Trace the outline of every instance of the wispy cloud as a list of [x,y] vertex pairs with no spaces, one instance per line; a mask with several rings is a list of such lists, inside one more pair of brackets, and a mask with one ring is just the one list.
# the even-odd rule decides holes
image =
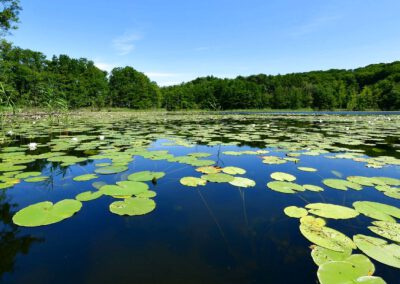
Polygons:
[[101,61],[96,61],[95,59],[94,64],[94,65],[100,69],[108,72],[109,74],[113,68],[117,67],[117,65],[110,63],[103,62]]
[[182,74],[174,73],[157,72],[145,72],[145,76],[146,75],[151,78],[166,78],[177,77],[181,75]]
[[309,21],[302,24],[298,26],[292,31],[291,36],[296,37],[298,37],[313,33],[318,31],[341,19],[343,17],[340,15],[324,15],[326,16],[321,16],[314,18]]
[[116,37],[112,40],[112,44],[115,50],[117,51],[118,55],[126,55],[132,52],[135,48],[135,42],[136,42],[142,39],[141,35],[137,33],[126,33],[121,36]]

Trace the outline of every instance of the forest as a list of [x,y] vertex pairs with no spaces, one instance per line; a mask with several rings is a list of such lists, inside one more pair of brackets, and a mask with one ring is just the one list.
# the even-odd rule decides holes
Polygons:
[[3,39],[0,43],[0,99],[3,106],[24,107],[44,107],[57,109],[96,108],[112,107],[138,109],[166,108],[168,110],[190,110],[194,109],[215,110],[244,109],[304,109],[327,110],[339,109],[354,110],[400,110],[400,61],[386,64],[375,64],[352,70],[340,70],[316,71],[273,76],[262,74],[245,77],[240,76],[234,79],[222,79],[210,76],[173,86],[159,87],[144,74],[129,66],[114,68],[109,74],[96,67],[93,61],[83,58],[76,59],[65,55],[54,56],[48,60],[43,53],[14,46]]
[[239,76],[233,79],[222,79],[210,76],[173,86],[160,87],[143,73],[129,66],[114,68],[109,74],[95,66],[94,62],[85,58],[72,58],[67,55],[54,56],[50,59],[40,52],[18,47],[5,40],[5,36],[18,27],[20,7],[19,0],[0,0],[0,107],[13,109],[38,107],[56,110],[64,110],[82,108],[90,108],[94,109],[107,108],[150,109],[164,108],[168,110],[186,110],[277,109],[352,110],[400,110],[400,61],[383,64],[374,64],[352,70],[339,70],[317,71],[279,75],[269,75],[261,74],[245,77]]

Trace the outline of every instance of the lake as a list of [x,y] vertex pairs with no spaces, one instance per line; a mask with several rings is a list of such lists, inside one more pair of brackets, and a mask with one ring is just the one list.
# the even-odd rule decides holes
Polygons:
[[[375,283],[400,283],[400,226],[396,227],[400,214],[400,115],[305,114],[231,113],[226,114],[126,113],[110,112],[48,118],[38,117],[15,119],[5,124],[0,152],[1,210],[0,267],[1,283],[297,283],[318,283],[318,276],[326,283],[339,283],[332,274],[342,271],[348,281],[372,274],[383,279],[369,279]],[[315,263],[311,254],[318,251],[337,266]],[[348,260],[350,253],[363,255],[363,264]],[[71,203],[58,206],[44,201],[56,203],[65,200]],[[360,270],[347,273],[348,264]],[[383,242],[377,244],[367,237]]]

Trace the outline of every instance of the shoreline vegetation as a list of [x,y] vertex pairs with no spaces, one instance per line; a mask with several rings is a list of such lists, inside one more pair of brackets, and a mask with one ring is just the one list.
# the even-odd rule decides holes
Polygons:
[[344,110],[348,111],[381,110],[387,111],[400,110],[400,61],[370,65],[352,70],[343,70],[333,69],[325,71],[315,71],[282,75],[271,75],[259,74],[246,77],[240,76],[233,79],[222,79],[211,76],[200,78],[178,85],[162,87],[153,82],[144,74],[129,66],[114,68],[110,73],[100,70],[92,61],[85,58],[75,59],[65,55],[54,56],[49,60],[43,53],[17,47],[11,43],[0,39],[0,106],[15,112],[19,109],[45,109],[50,112],[80,109],[128,109],[141,110],[154,109],[203,111],[208,110],[214,111],[243,110],[249,111],[260,110],[274,111],[285,110],[307,111],[326,110]]

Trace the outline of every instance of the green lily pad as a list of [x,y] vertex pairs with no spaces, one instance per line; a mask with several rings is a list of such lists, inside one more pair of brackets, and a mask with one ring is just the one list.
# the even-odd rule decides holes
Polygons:
[[122,201],[117,201],[110,204],[109,208],[112,213],[119,215],[129,215],[127,216],[143,215],[147,214],[151,212],[155,209],[156,205],[156,203],[151,199],[134,197],[136,198],[129,198],[125,199]]
[[14,176],[15,178],[19,179],[23,179],[32,177],[36,177],[41,175],[41,172],[23,172],[25,173],[20,173]]
[[357,248],[356,247],[352,240],[348,237],[342,233],[334,229],[325,226],[319,227],[315,226],[311,226],[304,224],[300,224],[300,230],[304,237],[308,239],[311,242],[322,247],[330,249],[336,251],[342,252],[350,250]]
[[316,192],[320,192],[325,190],[322,187],[314,185],[306,184],[302,186],[304,187],[303,188],[306,190]]
[[285,173],[281,172],[275,172],[270,175],[272,179],[279,181],[286,181],[291,182],[297,179],[296,178],[296,177],[290,174]]
[[363,235],[359,234],[353,237],[355,243],[360,250],[368,256],[377,261],[382,263],[393,267],[400,268],[400,246],[396,244],[388,244],[387,241],[382,239]]
[[310,172],[317,172],[317,169],[310,167],[298,167],[297,169],[301,171]]
[[346,178],[348,181],[359,184],[365,186],[383,185],[384,185],[384,183],[378,179],[373,178],[369,177],[357,176],[350,176]]
[[244,188],[253,187],[256,185],[256,182],[253,180],[247,178],[239,177],[234,177],[233,181],[228,182],[231,184],[231,185]]
[[152,198],[156,196],[157,195],[155,191],[150,190],[146,190],[146,191],[136,194],[135,196],[141,198]]
[[37,176],[33,177],[27,178],[23,181],[28,182],[41,182],[46,180],[50,177],[46,176]]
[[199,186],[203,186],[206,185],[207,181],[203,179],[195,177],[184,177],[180,179],[180,183],[186,186],[195,187]]
[[98,178],[98,176],[94,174],[85,174],[83,175],[77,176],[72,179],[75,181],[87,181],[92,180]]
[[132,181],[142,182],[147,181],[151,181],[154,179],[158,180],[165,176],[165,173],[163,172],[158,172],[144,171],[140,171],[142,172],[137,172],[132,174],[128,176],[128,179]]
[[396,222],[394,218],[392,217],[400,218],[400,209],[396,207],[388,205],[382,203],[367,201],[358,201],[353,203],[354,208],[360,213],[371,218],[378,220],[389,222]]
[[42,226],[51,224],[59,222],[72,216],[80,210],[83,204],[79,201],[71,199],[66,199],[53,204],[52,202],[46,201],[37,203],[24,208],[17,212],[13,217],[13,222],[20,226],[31,227]]
[[375,268],[372,262],[364,255],[360,254],[356,254],[350,256],[344,260],[340,261],[333,261],[322,264],[319,268],[317,274],[319,280],[321,284],[340,284],[361,283],[358,279],[364,276],[369,276],[375,272]]
[[114,196],[118,197],[118,196],[122,197],[136,195],[141,193],[147,191],[149,187],[146,183],[133,181],[121,181],[116,183],[118,184],[116,185],[105,185],[100,188],[100,191],[105,195]]
[[230,167],[226,167],[222,168],[222,171],[227,174],[234,175],[238,174],[241,175],[246,173],[246,170],[242,169],[243,168],[228,166]]
[[352,251],[351,250],[340,252],[334,251],[323,247],[317,246],[313,246],[311,254],[313,261],[319,266],[325,263],[333,261],[340,261],[344,260],[350,256]]
[[383,237],[391,240],[396,242],[400,242],[400,224],[396,223],[380,221],[375,221],[371,223],[375,226],[369,226],[368,228],[375,233]]
[[102,175],[113,174],[120,173],[125,171],[129,169],[128,168],[127,166],[119,165],[111,165],[113,166],[108,166],[96,168],[94,172],[98,174],[104,174]]
[[305,206],[308,210],[309,213],[322,217],[326,218],[339,219],[350,219],[355,217],[359,215],[359,213],[355,210],[354,209],[338,205],[323,203],[313,203]]
[[305,209],[300,207],[294,206],[289,206],[284,209],[284,213],[289,217],[296,218],[300,218],[306,216],[308,213],[309,212]]
[[351,182],[346,180],[336,179],[324,179],[323,182],[326,186],[336,189],[341,190],[348,190],[348,188],[350,188],[356,190],[361,190],[362,188],[362,186],[356,183]]
[[234,177],[230,175],[222,173],[217,173],[213,174],[210,174],[202,175],[201,178],[207,181],[212,182],[219,183],[230,182],[234,180]]
[[302,186],[291,182],[277,181],[274,181],[267,183],[267,187],[275,191],[283,193],[287,193],[292,194],[297,192],[298,191],[305,191],[305,190]]
[[221,172],[222,169],[220,168],[218,168],[210,166],[205,166],[207,167],[202,167],[196,168],[196,171],[199,172],[206,174],[213,174]]
[[86,191],[81,193],[77,195],[76,195],[75,199],[79,201],[89,201],[94,200],[102,196],[104,194],[100,191],[93,191],[95,192],[90,191]]

